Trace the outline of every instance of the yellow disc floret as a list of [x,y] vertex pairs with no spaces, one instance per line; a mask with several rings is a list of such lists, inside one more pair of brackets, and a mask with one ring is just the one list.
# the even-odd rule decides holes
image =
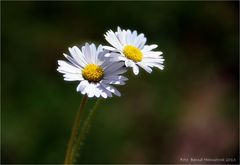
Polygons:
[[140,62],[142,59],[143,55],[141,51],[141,50],[134,46],[128,45],[124,47],[123,52],[123,53],[127,58],[132,60],[136,62]]
[[85,79],[91,82],[98,82],[102,79],[104,74],[104,70],[99,66],[94,64],[89,64],[82,70],[82,74]]

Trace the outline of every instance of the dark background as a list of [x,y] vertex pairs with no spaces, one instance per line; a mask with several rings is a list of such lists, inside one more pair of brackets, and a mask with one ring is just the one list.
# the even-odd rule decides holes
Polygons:
[[239,74],[238,70],[239,54],[238,50],[239,40],[239,2],[233,2],[1,2],[1,129],[1,163],[63,163],[67,142],[70,136],[72,124],[82,96],[76,92],[77,82],[66,82],[56,70],[58,59],[64,59],[62,53],[68,53],[68,47],[75,45],[81,45],[87,42],[107,44],[102,35],[109,29],[116,30],[117,26],[142,32],[147,36],[148,44],[159,44],[158,50],[163,51],[165,60],[165,70],[162,71],[155,69],[151,75],[141,69],[139,76],[134,76],[130,70],[127,74],[129,80],[125,86],[118,87],[123,96],[105,100],[98,110],[87,140],[86,140],[79,163],[183,163],[180,158],[233,158],[232,164],[238,161],[239,150],[238,137],[239,97],[238,92]]

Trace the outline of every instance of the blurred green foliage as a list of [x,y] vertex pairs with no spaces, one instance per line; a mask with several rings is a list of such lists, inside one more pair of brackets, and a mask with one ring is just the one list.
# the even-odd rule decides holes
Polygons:
[[[130,70],[127,74],[129,78],[127,85],[119,87],[123,97],[116,97],[105,100],[99,109],[87,139],[79,162],[84,163],[179,163],[179,157],[183,155],[234,157],[238,160],[238,72],[239,2],[233,2],[12,2],[1,2],[1,126],[2,130],[1,139],[1,145],[2,163],[63,163],[66,148],[74,118],[82,96],[75,91],[78,82],[64,82],[61,74],[56,71],[58,59],[64,59],[62,53],[68,53],[68,47],[75,45],[81,45],[87,42],[107,44],[102,35],[109,29],[116,30],[117,26],[142,32],[147,36],[148,44],[157,43],[166,60],[164,71],[154,70],[152,74],[148,74],[142,69],[139,76],[134,76]],[[201,139],[193,132],[197,130],[202,135]],[[219,137],[223,138],[220,142],[216,141]],[[88,107],[96,100],[91,100]]]

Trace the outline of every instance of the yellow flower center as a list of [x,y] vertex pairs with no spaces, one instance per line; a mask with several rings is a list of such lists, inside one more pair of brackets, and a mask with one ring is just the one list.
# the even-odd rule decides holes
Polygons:
[[141,51],[137,47],[129,45],[128,45],[124,47],[123,52],[123,53],[127,58],[132,60],[136,62],[140,62],[142,59],[143,55]]
[[82,70],[82,74],[84,78],[91,82],[98,82],[102,79],[104,74],[104,70],[99,66],[94,64],[89,64]]

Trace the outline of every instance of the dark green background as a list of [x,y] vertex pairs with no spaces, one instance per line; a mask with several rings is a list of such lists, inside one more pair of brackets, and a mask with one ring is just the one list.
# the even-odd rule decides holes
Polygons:
[[[184,163],[179,158],[234,158],[238,161],[238,83],[239,77],[238,68],[239,6],[238,2],[1,2],[1,129],[1,145],[2,163],[63,163],[67,143],[75,115],[82,97],[76,90],[77,82],[65,82],[61,74],[56,71],[58,59],[64,59],[62,53],[68,53],[68,47],[75,45],[81,45],[87,42],[107,44],[102,35],[109,29],[116,30],[117,26],[127,29],[136,30],[145,34],[149,44],[155,43],[159,45],[158,50],[163,51],[165,60],[165,70],[161,71],[156,69],[150,75],[141,69],[139,76],[134,76],[130,70],[127,74],[129,80],[125,86],[118,87],[123,96],[105,100],[98,110],[80,159],[79,163]],[[95,101],[89,101],[89,107]]]

